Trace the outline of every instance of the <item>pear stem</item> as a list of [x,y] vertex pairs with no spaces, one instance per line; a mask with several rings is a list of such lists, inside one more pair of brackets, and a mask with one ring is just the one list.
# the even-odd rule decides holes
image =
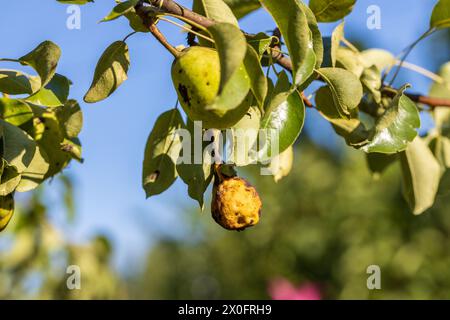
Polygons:
[[160,31],[154,23],[149,26],[149,30],[152,34],[175,58],[177,58],[181,56],[181,51],[177,49],[170,44],[165,37]]

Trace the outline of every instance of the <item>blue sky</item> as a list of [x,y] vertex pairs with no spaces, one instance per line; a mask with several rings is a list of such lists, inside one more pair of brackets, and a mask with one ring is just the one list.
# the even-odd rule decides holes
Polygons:
[[[73,163],[66,172],[75,178],[76,185],[77,219],[73,225],[64,225],[61,212],[55,211],[52,218],[62,226],[70,239],[82,241],[98,231],[105,232],[110,235],[117,250],[116,262],[122,267],[139,264],[141,251],[163,230],[171,230],[177,235],[183,235],[183,222],[178,217],[188,214],[187,209],[196,203],[188,199],[185,186],[178,181],[168,192],[147,200],[141,186],[141,169],[146,139],[158,115],[175,104],[176,96],[171,84],[170,71],[172,57],[149,34],[137,34],[129,39],[131,62],[128,80],[107,100],[93,105],[82,103],[84,115],[84,126],[82,136],[84,164]],[[0,1],[0,58],[18,58],[46,39],[51,40],[59,45],[63,52],[58,71],[72,80],[71,97],[81,101],[90,84],[97,60],[105,48],[114,41],[122,39],[131,31],[125,19],[121,19],[108,23],[98,23],[110,10],[114,4],[114,0],[98,0],[94,3],[81,7],[81,30],[66,29],[67,7],[53,0]],[[429,16],[435,1],[427,0],[358,0],[354,11],[346,20],[346,32],[350,40],[361,40],[368,46],[382,48],[398,53],[427,29]],[[409,57],[408,61],[436,70],[435,60],[445,59],[445,53],[432,52],[426,44],[417,48]],[[260,11],[242,20],[241,27],[249,32],[270,31],[275,25],[267,13]],[[374,4],[380,6],[382,28],[378,30],[367,30],[367,7]],[[320,119],[311,111],[307,116],[306,131],[315,128],[315,137],[322,142],[329,138],[329,128],[321,125],[319,130],[315,127]],[[430,82],[421,76],[403,72],[398,80],[407,79],[414,84],[414,91],[427,92]],[[162,22],[160,26],[173,45],[184,44],[185,36],[175,27]],[[335,24],[324,24],[321,28],[324,35],[329,35]],[[190,7],[191,1],[182,0],[182,4]],[[18,66],[5,64],[0,67],[14,68]]]

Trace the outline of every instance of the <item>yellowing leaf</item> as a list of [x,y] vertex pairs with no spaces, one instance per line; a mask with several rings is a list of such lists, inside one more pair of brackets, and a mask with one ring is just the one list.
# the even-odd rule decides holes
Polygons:
[[403,175],[403,193],[411,208],[414,214],[420,214],[432,206],[435,200],[438,189],[441,176],[441,169],[439,164],[425,142],[420,138],[416,138],[400,156]]
[[269,167],[270,170],[273,175],[274,181],[277,182],[283,178],[284,177],[288,175],[292,168],[293,163],[294,155],[293,147],[291,146],[283,152],[278,155],[272,159],[272,160]]

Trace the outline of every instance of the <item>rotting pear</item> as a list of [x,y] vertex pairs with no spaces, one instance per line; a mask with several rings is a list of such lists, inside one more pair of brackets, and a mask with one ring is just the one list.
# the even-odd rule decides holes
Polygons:
[[242,178],[238,177],[225,177],[221,176],[216,173],[212,196],[211,209],[212,216],[215,221],[225,229],[241,231],[258,223],[261,215],[262,202],[255,188],[249,182]]

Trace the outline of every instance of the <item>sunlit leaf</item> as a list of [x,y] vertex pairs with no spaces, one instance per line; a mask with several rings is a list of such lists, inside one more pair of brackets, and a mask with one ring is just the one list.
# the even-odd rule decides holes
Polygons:
[[327,84],[331,91],[334,103],[334,106],[338,113],[341,117],[349,119],[353,110],[356,109],[361,100],[363,92],[361,82],[353,74],[346,70],[338,68],[322,68],[315,71]]
[[258,0],[224,0],[224,1],[231,9],[236,17],[239,19],[260,8],[260,4]]
[[259,105],[263,106],[267,93],[268,88],[267,79],[263,71],[258,54],[253,48],[252,46],[248,45],[247,50],[246,56],[244,62],[245,68],[250,80],[251,85],[251,89]]
[[308,20],[304,10],[297,0],[285,0],[281,3],[277,0],[259,0],[272,16],[277,24],[286,45],[288,49],[293,66],[293,71],[294,85],[299,86],[311,76],[316,63],[316,59],[311,31],[309,27]]
[[39,77],[30,76],[19,71],[13,70],[0,70],[0,92],[12,95],[25,94],[29,95],[38,90],[40,86],[40,82]]
[[225,114],[231,110],[239,106],[244,100],[250,89],[250,79],[244,67],[244,59],[246,55],[247,47],[246,39],[240,30],[232,24],[226,23],[217,23],[208,29],[215,41],[220,60],[221,78],[219,92],[214,102],[205,108],[210,110],[214,109],[216,113],[221,113]]
[[2,119],[16,126],[20,126],[32,120],[33,116],[33,113],[30,107],[25,103],[20,100],[5,98],[0,98],[0,115]]
[[67,100],[69,94],[71,82],[66,77],[56,73],[49,83],[44,87],[34,94],[24,99],[28,102],[38,105],[49,107],[58,107],[63,105]]
[[116,19],[125,14],[131,11],[138,2],[140,0],[130,0],[119,3],[113,9],[106,17],[101,20],[101,22],[111,21]]
[[352,10],[357,0],[310,0],[309,5],[316,17],[318,22],[333,22],[343,18],[349,14]]
[[10,194],[6,196],[0,196],[0,232],[4,230],[10,221],[14,212],[14,199],[12,194]]
[[17,170],[14,166],[10,166],[3,158],[1,161],[1,171],[0,192],[0,196],[5,196],[11,193],[15,190],[21,179],[21,175],[19,174]]
[[22,57],[18,59],[23,65],[28,65],[35,69],[40,77],[41,81],[41,86],[47,85],[53,77],[56,71],[57,65],[61,55],[61,49],[54,43],[50,41],[45,41],[40,44],[33,50],[29,53]]
[[222,0],[194,0],[193,9],[194,11],[220,23],[227,23],[232,24],[237,27],[239,26],[237,19],[228,5]]
[[415,104],[405,95],[403,93],[407,86],[404,86],[392,101],[391,104],[382,116],[377,121],[373,129],[370,143],[361,148],[366,152],[374,152],[391,154],[405,150],[410,142],[417,136],[417,130],[420,125],[420,119],[418,110]]
[[28,191],[38,186],[42,181],[48,171],[49,167],[47,156],[30,136],[20,129],[0,119],[0,124],[3,128],[3,158],[11,165],[15,167],[22,176],[22,178],[16,190],[21,192]]
[[[260,159],[271,158],[282,152],[294,143],[303,128],[305,113],[305,107],[303,101],[297,91],[292,91],[287,75],[283,70],[279,77],[276,85],[271,96],[264,116],[261,122],[261,128],[266,135],[264,146],[259,150],[260,154]],[[273,137],[271,133],[276,134]],[[278,148],[275,147],[278,142]]]
[[438,29],[450,27],[450,0],[439,0],[435,6],[433,10],[432,15],[430,21],[430,28],[438,28]]
[[55,111],[57,116],[60,120],[60,123],[64,130],[67,137],[72,138],[77,137],[80,132],[82,128],[83,121],[83,117],[81,109],[77,101],[75,100],[70,100],[65,103],[65,105],[59,108]]
[[99,60],[96,67],[93,80],[89,90],[84,97],[84,101],[88,103],[92,103],[100,101],[108,97],[127,79],[127,74],[130,62],[128,48],[127,44],[122,41],[116,41],[107,48],[102,55]]

